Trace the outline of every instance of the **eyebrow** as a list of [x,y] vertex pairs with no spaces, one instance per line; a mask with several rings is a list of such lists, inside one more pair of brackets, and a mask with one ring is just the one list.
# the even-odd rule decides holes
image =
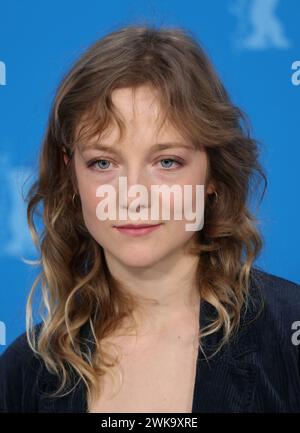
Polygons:
[[[192,144],[185,143],[179,142],[166,142],[164,143],[156,143],[151,146],[150,151],[154,152],[172,148],[184,148],[188,150],[195,150],[195,146]],[[107,152],[113,154],[118,154],[117,149],[113,148],[113,146],[102,143],[91,143],[93,144],[86,145],[83,147],[82,152],[84,152],[90,150],[95,149]]]

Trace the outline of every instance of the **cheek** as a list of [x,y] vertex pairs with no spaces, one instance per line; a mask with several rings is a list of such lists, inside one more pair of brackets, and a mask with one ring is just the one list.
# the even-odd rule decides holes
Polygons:
[[205,159],[201,158],[197,158],[194,162],[189,171],[188,175],[185,180],[185,183],[194,185],[197,184],[204,184],[206,179],[207,173],[207,164]]
[[178,184],[180,186],[181,194],[176,196],[172,193],[170,202],[171,208],[171,223],[172,229],[176,235],[178,242],[189,240],[198,231],[202,229],[204,217],[205,189],[206,165],[198,162],[189,172]]
[[98,229],[100,224],[104,224],[106,221],[100,221],[97,217],[96,212],[98,203],[101,199],[96,196],[96,188],[89,183],[84,181],[78,183],[79,191],[81,199],[82,207],[83,218],[88,229],[90,230],[94,230]]
[[196,205],[197,195],[200,195],[204,202],[204,197],[202,197],[201,191],[205,192],[207,172],[207,164],[203,154],[201,159],[195,160],[195,164],[191,168],[189,175],[185,180],[185,184],[192,185],[192,205],[190,202],[190,206],[192,206],[192,211],[196,213]]
[[[170,212],[172,216],[172,219],[176,219],[175,216],[177,212],[179,219],[181,213],[183,220],[187,213],[195,212],[200,209],[199,200],[204,201],[205,179],[205,175],[198,170],[198,173],[193,173],[176,184],[179,186],[178,193],[170,193]],[[162,203],[163,207],[168,208],[168,200],[163,200]]]

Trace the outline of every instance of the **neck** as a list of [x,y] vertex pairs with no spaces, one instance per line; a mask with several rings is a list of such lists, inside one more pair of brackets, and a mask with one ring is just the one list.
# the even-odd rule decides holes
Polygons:
[[139,333],[149,332],[153,334],[160,333],[169,329],[178,329],[184,327],[189,330],[195,329],[195,325],[198,326],[200,301],[199,286],[197,285],[196,274],[199,258],[198,256],[184,255],[178,254],[161,261],[150,267],[135,267],[135,268],[124,266],[107,253],[105,255],[109,269],[113,276],[125,283],[126,290],[138,300],[137,307],[133,313],[137,329]]

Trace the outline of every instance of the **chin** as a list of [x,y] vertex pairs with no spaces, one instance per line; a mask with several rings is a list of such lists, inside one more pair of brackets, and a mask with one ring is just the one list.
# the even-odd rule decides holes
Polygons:
[[161,260],[161,256],[155,255],[154,257],[153,253],[148,255],[143,252],[137,253],[139,252],[129,252],[123,255],[120,255],[120,251],[119,250],[118,255],[115,255],[116,259],[121,262],[124,264],[122,265],[129,267],[148,268],[154,265]]

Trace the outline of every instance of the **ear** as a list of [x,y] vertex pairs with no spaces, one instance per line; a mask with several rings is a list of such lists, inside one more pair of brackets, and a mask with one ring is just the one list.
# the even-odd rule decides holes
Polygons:
[[64,153],[64,157],[63,155],[65,165],[67,165],[69,160],[68,156],[65,154]]
[[65,146],[64,145],[62,149],[64,161],[64,162],[66,166],[69,160],[68,154],[67,150]]
[[212,194],[214,193],[216,189],[213,183],[209,183],[209,184],[206,191],[207,194]]

